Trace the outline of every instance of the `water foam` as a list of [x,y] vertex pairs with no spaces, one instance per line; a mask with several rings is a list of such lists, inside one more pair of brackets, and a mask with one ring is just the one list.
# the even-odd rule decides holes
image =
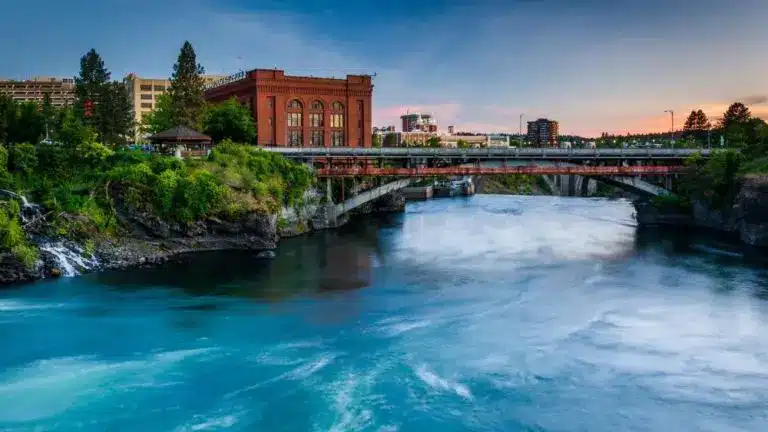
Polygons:
[[469,387],[456,381],[452,381],[439,376],[426,365],[421,365],[414,370],[417,377],[419,378],[430,387],[434,389],[441,390],[450,391],[465,399],[472,399],[473,397]]
[[0,375],[0,422],[20,422],[41,420],[60,414],[76,406],[87,404],[89,400],[102,397],[106,389],[140,387],[163,385],[153,379],[183,360],[210,352],[214,349],[193,349],[165,352],[152,354],[140,359],[123,361],[108,361],[90,356],[61,357],[34,361],[18,369]]

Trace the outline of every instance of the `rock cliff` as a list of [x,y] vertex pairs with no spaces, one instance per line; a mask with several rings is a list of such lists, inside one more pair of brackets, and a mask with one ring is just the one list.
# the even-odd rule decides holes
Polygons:
[[701,228],[731,234],[745,244],[757,247],[768,247],[768,176],[752,175],[744,178],[738,194],[731,207],[723,209],[714,209],[704,202],[699,201],[693,202],[689,211],[662,210],[655,207],[647,201],[641,202],[635,202],[636,218],[640,226],[672,226],[692,228]]

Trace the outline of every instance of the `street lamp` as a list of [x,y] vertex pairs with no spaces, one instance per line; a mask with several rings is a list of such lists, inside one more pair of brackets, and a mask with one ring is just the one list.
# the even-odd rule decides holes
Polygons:
[[522,112],[519,117],[519,133],[521,146],[522,148],[523,141],[524,143],[522,132],[522,120],[524,115]]
[[671,146],[674,147],[674,110],[670,109],[671,110],[666,110],[663,112],[667,113],[667,112],[671,114]]

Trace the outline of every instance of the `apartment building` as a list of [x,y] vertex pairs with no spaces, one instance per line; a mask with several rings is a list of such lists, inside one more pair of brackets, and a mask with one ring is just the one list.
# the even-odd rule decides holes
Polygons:
[[[144,117],[154,110],[158,96],[164,93],[169,89],[171,84],[169,79],[147,78],[138,77],[135,73],[130,73],[123,79],[133,107],[134,119],[140,126]],[[203,75],[206,84],[211,83],[223,78],[223,75]],[[137,128],[137,140],[140,133],[140,128]]]
[[0,79],[0,94],[4,94],[10,96],[13,100],[21,102],[35,102],[42,103],[46,93],[50,95],[52,104],[57,107],[62,107],[72,105],[75,100],[75,84],[73,78],[42,77],[38,76],[28,80],[4,80]]
[[527,138],[529,144],[537,146],[557,146],[559,129],[558,121],[549,120],[544,118],[540,118],[535,121],[528,121]]

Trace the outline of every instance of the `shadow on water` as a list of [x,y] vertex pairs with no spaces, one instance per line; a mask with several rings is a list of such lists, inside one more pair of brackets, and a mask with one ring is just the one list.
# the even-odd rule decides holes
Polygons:
[[[162,266],[97,273],[83,276],[98,283],[122,290],[137,290],[149,287],[165,287],[182,290],[189,294],[199,296],[230,296],[247,297],[269,301],[279,301],[298,295],[327,295],[334,292],[361,289],[370,286],[372,269],[380,253],[377,231],[382,224],[397,223],[393,221],[377,221],[373,222],[356,221],[340,230],[318,232],[281,241],[274,258],[261,258],[258,253],[246,251],[206,252],[181,255]],[[197,310],[216,309],[215,305],[204,304],[185,307]]]

